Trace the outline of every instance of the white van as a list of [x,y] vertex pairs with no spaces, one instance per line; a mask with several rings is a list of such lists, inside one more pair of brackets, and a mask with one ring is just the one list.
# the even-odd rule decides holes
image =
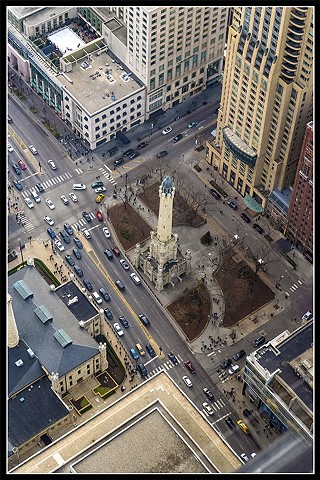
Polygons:
[[101,304],[102,303],[102,299],[99,294],[95,291],[92,294],[92,296],[96,302],[97,304]]
[[86,185],[83,184],[83,183],[79,183],[77,184],[73,184],[73,190],[84,190],[86,189]]
[[39,196],[34,189],[33,191],[32,189],[31,194],[33,198],[36,203],[39,203],[41,200],[40,196]]

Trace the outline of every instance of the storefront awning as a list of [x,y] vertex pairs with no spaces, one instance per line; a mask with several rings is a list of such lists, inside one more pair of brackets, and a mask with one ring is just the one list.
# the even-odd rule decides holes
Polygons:
[[244,201],[247,207],[251,210],[258,213],[262,213],[264,210],[264,208],[253,198],[247,194],[245,195]]

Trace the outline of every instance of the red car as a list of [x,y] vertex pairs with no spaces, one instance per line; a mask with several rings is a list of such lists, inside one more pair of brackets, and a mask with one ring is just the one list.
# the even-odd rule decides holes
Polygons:
[[98,211],[100,210],[96,211],[96,216],[99,221],[103,221],[103,217],[100,211]]
[[184,363],[187,368],[191,373],[195,373],[195,369],[192,363],[188,360],[187,360],[185,361],[184,362]]
[[21,169],[21,170],[25,170],[27,168],[25,164],[22,160],[19,160],[18,163]]

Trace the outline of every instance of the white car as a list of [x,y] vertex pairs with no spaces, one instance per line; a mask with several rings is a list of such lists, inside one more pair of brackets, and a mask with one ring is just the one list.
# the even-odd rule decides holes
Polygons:
[[111,236],[109,231],[107,227],[103,227],[103,232],[106,238],[110,238]]
[[35,156],[38,152],[34,146],[32,145],[31,145],[28,147],[31,152],[32,152]]
[[232,365],[228,371],[228,374],[231,375],[232,375],[240,370],[240,369],[239,365]]
[[73,202],[77,202],[78,200],[77,196],[72,192],[68,194],[70,195],[69,196]]
[[50,218],[52,217],[46,216],[44,216],[45,223],[46,221],[50,226],[54,225],[54,221]]
[[124,259],[120,259],[120,263],[125,270],[129,270],[129,268],[130,268],[128,264]]
[[163,130],[162,129],[162,134],[165,135],[171,132],[172,131],[172,127],[169,126],[167,127]]
[[48,199],[45,200],[45,202],[48,206],[50,209],[54,209],[55,207],[52,201],[48,198]]
[[11,144],[10,143],[6,144],[8,145],[8,151],[10,152],[14,151],[14,150]]
[[209,404],[210,403],[204,402],[203,401],[202,405],[204,409],[209,415],[213,415],[214,414],[214,410],[213,409]]
[[53,160],[48,160],[48,164],[53,170],[57,169],[57,167]]
[[94,189],[95,193],[98,193],[96,194],[104,192],[108,189],[105,188],[107,187],[101,186],[99,187],[98,187]]
[[141,281],[137,274],[133,272],[133,273],[130,274],[130,276],[134,283],[138,285],[142,282]]
[[73,184],[73,190],[86,190],[86,185],[82,183],[77,183],[79,184]]
[[189,387],[191,387],[193,385],[191,381],[187,375],[184,375],[182,378],[185,384]]
[[249,460],[248,456],[244,453],[243,453],[241,454],[240,455],[240,456],[244,461],[245,462],[247,463]]
[[114,323],[113,325],[117,334],[119,335],[117,336],[123,336],[124,334],[124,333],[119,324],[120,323]]
[[34,206],[34,205],[30,198],[28,196],[26,199],[25,197],[25,201],[26,205],[30,208],[33,208]]
[[67,205],[69,204],[69,201],[65,195],[63,195],[60,197],[62,201],[65,205]]
[[60,240],[56,240],[54,243],[57,249],[61,252],[65,250],[65,248],[63,244],[62,244]]

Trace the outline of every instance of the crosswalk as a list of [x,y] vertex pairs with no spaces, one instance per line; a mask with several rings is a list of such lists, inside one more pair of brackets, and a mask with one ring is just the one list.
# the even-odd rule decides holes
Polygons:
[[[72,174],[70,172],[66,172],[62,174],[50,179],[43,182],[40,182],[44,189],[47,189],[51,187],[59,184],[64,181],[68,180],[72,178]],[[32,191],[36,189],[33,187],[26,190],[22,191],[21,190],[21,195],[25,198],[30,196]]]
[[103,166],[98,168],[100,175],[103,175],[109,182],[115,186],[117,185],[117,183],[113,178],[110,172],[112,171],[107,166],[103,165]]
[[299,289],[300,284],[301,286],[303,282],[301,280],[297,280],[298,285],[299,284],[298,286],[295,282],[294,284],[290,286],[290,289],[293,293],[298,287]]
[[24,211],[21,211],[17,213],[17,218],[18,222],[22,224],[27,231],[30,232],[34,230],[35,228],[35,227],[32,223],[26,216]]
[[[88,227],[88,223],[84,218],[80,218],[80,219],[72,224],[71,225],[75,232],[77,232],[86,226]],[[97,218],[96,217],[95,212],[88,212],[88,213],[92,220]]]

